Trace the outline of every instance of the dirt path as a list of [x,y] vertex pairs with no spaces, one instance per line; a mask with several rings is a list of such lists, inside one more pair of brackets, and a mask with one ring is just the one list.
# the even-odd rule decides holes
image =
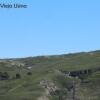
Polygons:
[[45,92],[42,94],[43,95],[39,97],[38,100],[49,100],[48,96],[47,98],[48,94],[48,93],[46,89],[45,88]]
[[25,81],[21,84],[20,84],[13,88],[8,91],[8,93],[12,92],[19,88],[23,86],[23,84],[27,83]]
[[37,99],[39,100],[49,100],[46,96],[42,96]]

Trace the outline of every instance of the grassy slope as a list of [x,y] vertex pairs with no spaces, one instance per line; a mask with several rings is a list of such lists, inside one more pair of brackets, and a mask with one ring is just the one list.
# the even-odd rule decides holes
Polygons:
[[[18,59],[14,59],[14,61],[16,61],[20,63],[24,63],[26,65],[20,69],[20,71],[22,78],[20,79],[15,80],[15,79],[12,80],[0,81],[0,100],[34,100],[42,94],[44,90],[38,85],[41,80],[44,79],[53,79],[55,76],[55,70],[60,70],[58,69],[67,70],[76,70],[92,68],[96,68],[100,66],[100,51],[94,51],[96,52],[82,53],[70,54],[66,55],[54,56],[44,56],[38,57],[32,58],[34,57]],[[77,95],[81,95],[81,100],[100,100],[99,96],[100,94],[100,85],[99,87],[100,81],[100,73],[98,72],[86,78],[91,81],[90,83],[83,85],[79,86],[79,88],[77,94]],[[4,63],[0,63],[0,71],[6,71],[10,74],[10,78],[11,78],[18,72],[17,65],[15,66],[11,66],[9,61],[7,64],[7,59]],[[28,66],[32,66],[32,76],[28,76],[26,73],[29,71],[25,68]]]

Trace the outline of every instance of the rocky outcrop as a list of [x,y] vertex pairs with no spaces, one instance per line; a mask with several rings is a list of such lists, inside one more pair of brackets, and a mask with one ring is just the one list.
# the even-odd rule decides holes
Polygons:
[[71,71],[63,71],[61,70],[62,73],[67,77],[71,76],[72,77],[76,77],[80,78],[80,76],[85,75],[89,75],[95,72],[96,72],[100,71],[100,70],[99,66],[98,68],[90,69],[81,70]]
[[58,90],[58,88],[52,81],[46,80],[42,80],[40,83],[40,84],[42,87],[43,88],[44,88],[47,95],[51,95],[53,93],[57,90]]

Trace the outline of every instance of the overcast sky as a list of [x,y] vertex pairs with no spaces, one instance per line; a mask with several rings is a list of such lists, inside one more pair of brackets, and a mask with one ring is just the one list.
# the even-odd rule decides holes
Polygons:
[[29,8],[25,9],[1,9],[0,7],[0,58],[17,57],[35,56],[42,55],[62,54],[66,53],[75,52],[88,51],[100,49],[100,0],[11,0],[0,0],[0,3],[18,3],[27,4]]

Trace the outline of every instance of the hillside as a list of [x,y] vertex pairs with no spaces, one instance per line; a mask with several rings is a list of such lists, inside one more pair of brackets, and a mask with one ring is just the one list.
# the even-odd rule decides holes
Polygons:
[[99,51],[85,52],[76,53],[60,55],[48,56],[41,56],[24,58],[8,59],[0,59],[0,100],[100,100],[100,51],[98,50]]

